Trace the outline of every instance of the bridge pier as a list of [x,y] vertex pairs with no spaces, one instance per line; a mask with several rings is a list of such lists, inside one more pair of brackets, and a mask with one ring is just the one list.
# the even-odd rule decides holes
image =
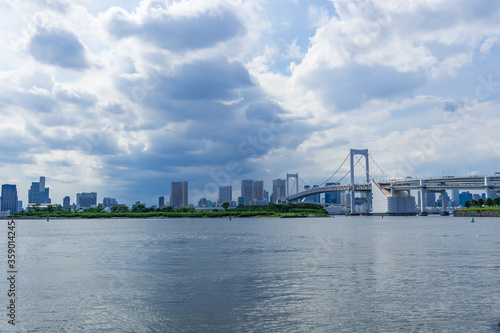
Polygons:
[[490,177],[487,177],[487,175],[484,179],[485,193],[486,200],[488,198],[494,198],[494,197],[491,192],[491,190]]
[[428,214],[425,210],[426,193],[425,186],[425,180],[421,179],[420,180],[420,197],[421,207],[419,215],[422,216],[427,216]]

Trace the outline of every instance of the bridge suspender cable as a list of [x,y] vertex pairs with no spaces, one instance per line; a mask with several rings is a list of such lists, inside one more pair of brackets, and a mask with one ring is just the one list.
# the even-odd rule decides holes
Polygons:
[[371,155],[372,154],[369,154],[370,158],[375,164],[378,168],[383,174],[386,178],[386,179],[390,179],[389,178],[387,175],[377,163],[373,158]]
[[328,182],[342,167],[349,157],[350,155],[349,153],[344,160],[335,172],[325,181],[318,186],[322,186]]
[[[337,183],[340,183],[344,178],[350,174],[350,169],[344,176],[337,181]],[[363,156],[360,156],[354,166],[355,168],[357,165],[361,160]]]

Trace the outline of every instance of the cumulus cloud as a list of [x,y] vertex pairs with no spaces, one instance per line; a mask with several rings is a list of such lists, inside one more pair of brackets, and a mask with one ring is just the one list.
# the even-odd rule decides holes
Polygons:
[[56,65],[65,68],[80,71],[87,69],[90,65],[87,59],[85,49],[83,45],[74,33],[62,29],[54,28],[53,29],[39,28],[34,36],[31,37],[29,44],[29,52],[39,62],[51,65]]
[[185,11],[179,13],[174,6],[163,8],[155,7],[156,2],[150,3],[144,2],[145,7],[133,14],[129,14],[121,9],[117,9],[110,13],[108,28],[110,33],[117,38],[124,38],[133,36],[162,48],[174,51],[182,51],[212,47],[234,37],[245,33],[245,28],[237,15],[231,8],[223,6],[216,8],[209,8],[202,12]]

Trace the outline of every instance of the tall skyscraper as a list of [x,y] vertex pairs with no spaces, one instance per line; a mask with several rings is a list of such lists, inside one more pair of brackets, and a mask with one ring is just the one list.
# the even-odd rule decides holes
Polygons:
[[158,207],[161,208],[165,206],[165,197],[163,196],[159,196]]
[[218,197],[219,204],[221,204],[225,202],[227,202],[231,203],[232,199],[232,186],[219,186],[219,199]]
[[253,198],[255,202],[257,201],[261,201],[263,200],[264,192],[264,184],[263,180],[257,180],[259,181],[254,181],[254,194]]
[[10,214],[14,214],[14,213],[18,212],[18,201],[17,190],[16,185],[4,184],[3,186],[2,184],[2,189],[1,198],[2,196],[1,205],[1,211],[10,211]]
[[254,181],[249,179],[245,180],[241,180],[241,196],[243,197],[244,201],[244,205],[247,206],[253,204],[254,200]]
[[65,196],[63,199],[63,208],[67,208],[71,206],[70,199],[70,197],[69,196]]
[[41,176],[39,182],[32,182],[32,184],[28,192],[28,203],[50,203],[51,201],[50,197],[49,196],[49,188],[45,188],[45,177]]
[[451,205],[454,206],[458,206],[460,202],[459,195],[459,189],[453,189],[452,192],[452,200]]
[[181,181],[179,182],[171,182],[171,205],[175,208],[187,207],[188,205],[188,181]]
[[432,192],[426,192],[426,207],[435,207],[436,205],[436,194]]
[[77,193],[77,203],[76,203],[78,208],[89,208],[93,206],[97,206],[97,194],[96,192],[92,192],[88,193],[82,192],[84,193]]
[[273,179],[272,201],[276,203],[280,202],[284,202],[286,199],[286,180],[284,179],[275,179],[274,181]]

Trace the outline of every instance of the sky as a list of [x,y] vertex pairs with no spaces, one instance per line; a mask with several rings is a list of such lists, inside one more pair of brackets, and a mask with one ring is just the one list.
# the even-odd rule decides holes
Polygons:
[[[500,167],[500,2],[485,0],[426,0],[418,1],[342,0],[181,0],[177,1],[47,0],[0,0],[0,178],[3,184],[17,184],[19,199],[26,203],[29,185],[44,175],[53,203],[60,203],[67,194],[76,202],[76,192],[97,192],[99,202],[107,196],[129,205],[139,200],[149,206],[157,204],[159,195],[170,196],[170,182],[189,180],[189,202],[195,205],[201,197],[217,200],[218,186],[233,185],[233,201],[239,194],[242,179],[264,180],[265,189],[272,192],[272,179],[285,179],[287,173],[298,173],[302,184],[321,184],[336,171],[351,149],[369,149],[372,177],[439,177],[445,175],[493,175]],[[349,169],[345,163],[330,181],[338,181]],[[355,173],[362,181],[362,163]]]

